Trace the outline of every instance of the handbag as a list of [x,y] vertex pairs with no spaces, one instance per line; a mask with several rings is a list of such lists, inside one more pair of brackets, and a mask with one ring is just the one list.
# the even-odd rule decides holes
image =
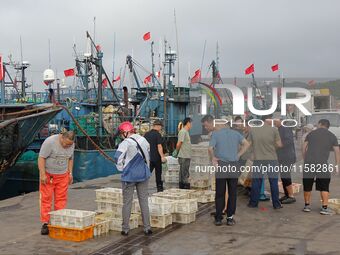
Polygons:
[[126,181],[131,182],[141,182],[145,181],[150,178],[151,174],[150,168],[149,167],[147,163],[146,157],[143,150],[139,144],[134,138],[131,137],[129,138],[136,142],[138,149],[142,155],[143,159],[142,160],[139,153],[140,160],[135,161],[134,164],[132,164],[129,168],[131,169],[126,173],[125,173],[123,178],[121,179],[126,179]]

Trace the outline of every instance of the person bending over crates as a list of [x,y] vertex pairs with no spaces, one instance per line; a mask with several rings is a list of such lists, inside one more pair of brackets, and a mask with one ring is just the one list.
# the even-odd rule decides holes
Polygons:
[[152,235],[150,223],[150,218],[148,202],[148,181],[151,175],[149,166],[150,158],[150,146],[145,138],[137,134],[135,134],[133,125],[129,122],[124,122],[119,125],[118,130],[121,136],[124,140],[120,143],[115,155],[117,169],[122,172],[121,179],[122,183],[123,201],[122,215],[123,217],[122,229],[121,234],[127,237],[129,230],[129,223],[133,199],[134,189],[136,187],[139,202],[141,210],[144,229],[144,235]]
[[38,161],[38,165],[40,176],[40,219],[43,224],[41,230],[41,235],[49,235],[48,224],[50,218],[49,213],[51,210],[53,196],[54,198],[54,210],[65,209],[67,202],[67,193],[69,184],[72,184],[73,180],[72,174],[73,164],[74,143],[75,135],[73,131],[68,131],[61,134],[53,135],[47,138],[43,143],[40,150]]

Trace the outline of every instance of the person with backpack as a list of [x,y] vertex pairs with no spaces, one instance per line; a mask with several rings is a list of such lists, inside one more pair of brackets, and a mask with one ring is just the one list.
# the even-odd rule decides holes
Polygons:
[[148,181],[151,175],[149,166],[150,162],[150,146],[146,139],[142,136],[135,134],[135,130],[133,126],[130,122],[124,122],[119,125],[118,130],[120,135],[124,140],[120,143],[115,155],[117,169],[122,172],[121,179],[122,183],[123,203],[122,213],[123,219],[121,235],[127,236],[129,231],[129,223],[133,199],[134,189],[136,187],[138,199],[140,205],[145,235],[151,235],[152,233],[150,223],[150,216],[148,202]]

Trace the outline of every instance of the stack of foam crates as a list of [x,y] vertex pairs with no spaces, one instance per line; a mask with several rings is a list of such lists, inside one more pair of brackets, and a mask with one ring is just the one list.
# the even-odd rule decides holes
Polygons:
[[192,147],[192,155],[190,165],[190,180],[191,188],[195,189],[204,190],[209,189],[210,185],[210,174],[207,170],[207,166],[211,165],[208,153],[208,147],[207,145],[203,143],[204,144],[194,145]]
[[179,173],[180,167],[177,159],[170,156],[167,157],[166,169],[165,173],[164,178],[165,183],[177,183],[178,185],[179,179]]
[[49,236],[52,238],[70,241],[83,241],[87,239],[92,238],[94,234],[95,216],[95,212],[78,210],[65,209],[54,211],[49,213],[50,215]]
[[[172,214],[174,211],[174,202],[168,199],[166,199],[159,197],[151,196],[153,197],[149,197],[149,201],[148,206],[149,204],[150,219],[151,227],[156,228],[165,228],[170,225],[172,224]],[[141,214],[139,214],[138,224],[143,225]],[[140,211],[140,208],[137,209]]]
[[155,197],[161,197],[173,202],[174,206],[173,212],[172,215],[172,221],[178,223],[187,224],[192,222],[195,221],[196,217],[196,213],[198,209],[197,199],[193,198],[191,198],[195,192],[194,190],[174,189],[169,189],[163,192],[159,192],[154,194]]
[[[122,227],[122,212],[123,202],[122,189],[116,188],[104,188],[96,190],[96,194],[97,212],[103,214],[103,217],[106,217],[109,222],[110,230],[121,231]],[[137,216],[132,215],[130,219],[130,229],[138,228],[137,220]],[[134,200],[132,204],[132,213],[137,213],[138,201]]]

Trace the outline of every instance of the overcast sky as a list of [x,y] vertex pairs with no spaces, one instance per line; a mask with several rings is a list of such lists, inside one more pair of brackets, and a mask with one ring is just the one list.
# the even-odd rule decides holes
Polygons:
[[[271,73],[270,66],[277,63],[286,77],[340,77],[340,14],[340,1],[336,0],[201,0],[99,0],[95,1],[83,0],[23,0],[19,1],[2,1],[0,11],[1,30],[0,37],[0,52],[7,62],[7,55],[12,54],[14,60],[20,61],[20,35],[22,38],[24,59],[31,63],[27,76],[29,82],[33,81],[35,88],[42,89],[42,73],[49,66],[48,49],[48,40],[51,40],[51,50],[52,68],[58,71],[59,77],[63,77],[62,70],[75,66],[72,47],[75,40],[79,51],[85,51],[86,41],[85,33],[87,29],[93,35],[93,17],[96,17],[96,42],[101,45],[104,53],[104,65],[107,71],[112,73],[114,31],[116,35],[116,73],[124,67],[126,55],[133,53],[133,57],[151,70],[150,43],[142,41],[142,35],[149,30],[155,43],[155,50],[158,51],[160,39],[165,37],[176,50],[176,42],[173,12],[176,8],[179,41],[180,77],[183,82],[187,79],[190,65],[191,73],[200,68],[205,39],[207,41],[202,76],[206,75],[210,62],[216,57],[216,41],[220,44],[220,72],[223,77],[244,77],[244,68],[255,62],[255,76],[274,77],[278,74]],[[147,75],[140,70],[140,76]],[[158,64],[158,57],[154,61]]]

